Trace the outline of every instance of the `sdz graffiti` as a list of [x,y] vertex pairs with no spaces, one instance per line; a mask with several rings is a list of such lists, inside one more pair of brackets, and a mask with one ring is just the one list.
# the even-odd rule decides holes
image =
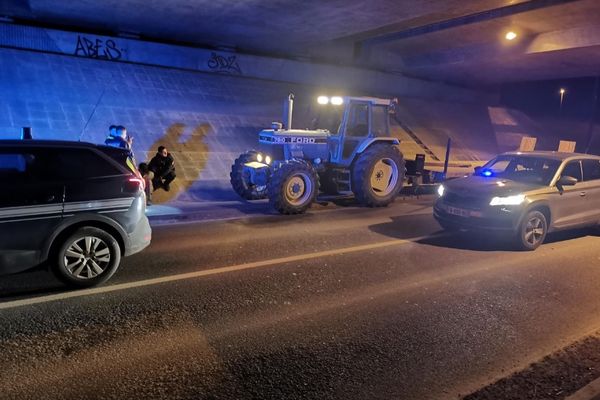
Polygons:
[[120,60],[123,54],[123,50],[119,49],[115,41],[109,39],[109,40],[104,41],[100,39],[91,40],[79,34],[75,51],[75,56],[80,56],[97,59],[116,60]]
[[216,72],[234,74],[243,74],[237,60],[236,56],[223,56],[213,52],[210,59],[208,61],[208,68]]

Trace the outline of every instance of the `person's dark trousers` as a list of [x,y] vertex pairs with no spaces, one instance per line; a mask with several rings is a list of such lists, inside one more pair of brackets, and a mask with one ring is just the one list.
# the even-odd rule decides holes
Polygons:
[[170,189],[169,186],[172,181],[176,178],[176,174],[174,172],[170,172],[161,178],[160,176],[155,175],[155,176],[152,181],[154,190],[157,190],[158,188],[162,188],[168,191]]
[[168,192],[170,183],[176,178],[176,174],[173,172],[171,172],[169,173],[162,178],[164,178],[163,187],[164,188],[165,188]]
[[160,188],[162,188],[163,185],[161,177],[156,174],[155,175],[152,179],[152,185],[154,190],[156,190]]

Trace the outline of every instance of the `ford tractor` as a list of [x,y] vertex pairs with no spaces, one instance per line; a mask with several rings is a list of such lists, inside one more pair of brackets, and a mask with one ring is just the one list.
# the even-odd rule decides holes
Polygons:
[[389,114],[394,106],[391,100],[366,97],[319,97],[318,101],[324,111],[313,121],[315,129],[308,130],[292,129],[293,94],[286,101],[285,124],[274,122],[272,128],[261,131],[258,138],[259,147],[240,155],[234,162],[230,175],[231,186],[245,200],[269,199],[271,205],[279,212],[285,214],[297,214],[305,212],[321,193],[330,196],[345,196],[353,194],[358,203],[370,207],[388,206],[395,199],[402,187],[405,173],[404,159],[398,147],[399,140],[389,136]]

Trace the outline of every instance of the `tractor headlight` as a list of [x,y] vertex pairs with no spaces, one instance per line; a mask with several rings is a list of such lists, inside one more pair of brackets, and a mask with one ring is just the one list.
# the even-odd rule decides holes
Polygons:
[[438,195],[441,197],[443,196],[445,191],[445,187],[442,185],[440,185],[437,190]]
[[329,98],[326,96],[318,96],[317,100],[318,104],[322,105],[326,105],[329,104]]
[[337,106],[342,105],[344,101],[342,97],[336,96],[333,97],[332,96],[330,100],[332,105],[336,105]]
[[489,204],[492,206],[515,205],[519,205],[523,203],[525,199],[525,195],[521,194],[517,195],[516,195],[505,197],[495,197],[491,200]]
[[269,165],[271,162],[272,161],[270,156],[267,155],[265,158],[265,164]]
[[263,158],[262,154],[258,153],[256,158],[259,163],[262,163],[263,159]]

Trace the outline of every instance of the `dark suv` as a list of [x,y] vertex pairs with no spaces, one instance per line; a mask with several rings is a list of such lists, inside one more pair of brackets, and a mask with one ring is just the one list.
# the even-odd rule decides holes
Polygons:
[[151,230],[145,212],[144,181],[140,178],[129,152],[121,149],[78,142],[30,140],[0,140],[0,182],[2,186],[0,193],[0,274],[17,273],[46,263],[59,279],[72,286],[87,287],[105,282],[115,273],[123,257],[140,251],[150,244]]
[[445,182],[439,189],[439,197],[434,206],[434,217],[445,230],[466,229],[502,232],[514,236],[517,245],[522,249],[534,250],[543,242],[548,232],[581,227],[597,227],[600,222],[600,156],[584,154],[535,151],[536,152],[514,152],[501,154],[480,168],[473,175]]

